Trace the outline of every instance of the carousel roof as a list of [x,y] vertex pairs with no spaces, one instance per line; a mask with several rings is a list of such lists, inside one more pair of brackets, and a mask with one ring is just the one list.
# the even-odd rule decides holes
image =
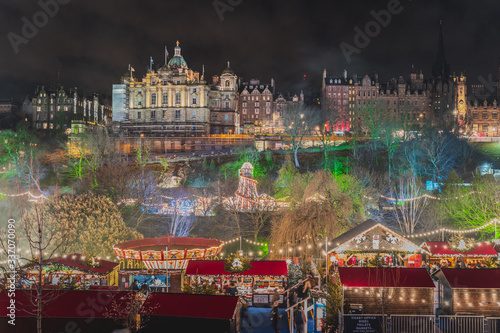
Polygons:
[[[110,319],[119,318],[123,319],[128,317],[131,307],[132,302],[135,297],[135,292],[130,291],[114,292],[107,292],[104,297],[102,291],[47,290],[43,290],[42,294],[45,299],[50,298],[50,306],[45,306],[43,314],[44,318],[82,318],[81,307],[77,306],[67,306],[71,304],[85,304],[93,314],[93,318],[106,318]],[[16,317],[36,317],[36,305],[33,304],[33,300],[36,295],[36,290],[26,290],[22,292],[17,292],[15,298],[17,311],[16,312]],[[10,301],[7,290],[0,291],[0,317],[7,317],[7,307]],[[105,303],[99,302],[90,303],[86,300],[93,299],[99,299],[103,297],[107,298]]]
[[346,287],[380,287],[403,288],[434,288],[435,286],[426,269],[422,268],[378,268],[356,267],[339,267],[338,269],[341,283]]
[[170,235],[167,235],[155,238],[146,238],[128,241],[113,245],[115,247],[124,250],[165,250],[166,246],[169,250],[180,250],[198,248],[219,247],[223,243],[215,239],[199,238],[181,237],[177,237]]
[[[101,264],[97,267],[90,266],[81,260],[82,255],[74,253],[66,256],[67,257],[55,257],[44,261],[42,265],[47,265],[51,264],[56,266],[57,264],[66,266],[73,267],[80,270],[97,274],[106,274],[115,268],[119,263],[104,260],[100,259],[95,259],[95,262]],[[30,265],[25,267],[30,267],[34,265]]]
[[441,269],[446,279],[450,285],[452,289],[459,288],[467,288],[490,289],[500,289],[500,269]]
[[[180,294],[154,293],[150,293],[140,310],[140,314],[162,316],[199,318],[218,319],[224,319],[228,320],[233,319],[238,303],[239,298],[235,296],[216,296],[202,295]],[[166,306],[170,304],[175,306]]]
[[425,242],[420,246],[427,248],[432,255],[437,256],[486,256],[497,256],[498,254],[491,244],[486,242],[480,242],[473,250],[466,252],[455,251],[450,248],[449,242]]
[[273,276],[283,276],[288,274],[286,261],[250,261],[251,268],[241,273],[233,273],[225,271],[225,261],[203,261],[197,260],[189,262],[186,271],[186,275],[250,275]]

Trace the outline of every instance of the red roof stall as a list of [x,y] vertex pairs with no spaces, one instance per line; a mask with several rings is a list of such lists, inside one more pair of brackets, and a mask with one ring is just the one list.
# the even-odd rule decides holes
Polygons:
[[500,312],[500,269],[443,269],[436,274],[443,288],[443,296],[440,300],[440,306],[447,314],[471,314],[485,316],[498,316]]
[[430,263],[439,262],[442,267],[454,267],[458,257],[462,257],[465,263],[473,266],[478,263],[491,258],[498,256],[498,252],[494,248],[489,242],[476,242],[471,250],[467,251],[459,251],[447,242],[425,242],[420,246],[424,249],[430,252]]
[[[86,290],[90,286],[107,286],[107,274],[113,270],[119,263],[103,260],[99,258],[86,257],[80,254],[74,253],[75,254],[66,255],[45,260],[43,264],[43,283],[46,288],[59,288],[62,286],[69,287],[73,285],[78,285],[83,286]],[[32,265],[20,269],[25,275],[25,279],[22,279],[25,288],[38,281],[39,273],[37,268]]]
[[132,240],[124,242],[114,245],[114,250],[117,256],[122,260],[119,271],[117,273],[116,285],[126,288],[132,286],[132,288],[139,288],[147,284],[151,290],[158,291],[181,292],[182,283],[181,280],[182,271],[185,270],[189,261],[211,258],[219,254],[224,243],[216,239],[181,237],[176,237],[172,235],[166,235],[161,237]]
[[355,313],[378,314],[383,310],[385,314],[419,314],[432,315],[434,311],[434,297],[433,293],[435,286],[426,269],[420,268],[378,268],[356,267],[338,267],[340,283],[344,286],[345,313]]
[[[77,291],[71,290],[65,291],[57,290],[53,291],[43,290],[42,299],[44,303],[42,310],[43,319],[42,323],[44,330],[52,332],[66,332],[70,322],[75,332],[79,329],[83,332],[107,332],[126,327],[126,321],[132,309],[132,303],[136,295],[135,292],[86,291]],[[36,307],[34,303],[36,292],[32,290],[16,290],[14,298],[5,290],[0,293],[0,332],[36,332]],[[11,310],[7,309],[12,299],[16,305],[15,317],[15,326],[9,324]]]
[[207,328],[214,332],[235,332],[238,325],[240,303],[238,301],[239,297],[227,296],[218,296],[178,294],[150,293],[140,309],[141,321],[145,327],[140,332],[157,332],[164,331],[167,326],[169,331],[180,332],[196,332],[207,331]]
[[[225,270],[225,261],[190,261],[186,270],[186,275],[190,276],[192,284],[215,283],[223,294],[231,281],[237,284],[238,295],[243,295],[252,300],[253,306],[264,305],[269,305],[272,295],[277,288],[279,292],[283,292],[288,272],[286,261],[250,261],[251,268],[241,273],[232,273]],[[285,303],[282,296],[279,303]]]

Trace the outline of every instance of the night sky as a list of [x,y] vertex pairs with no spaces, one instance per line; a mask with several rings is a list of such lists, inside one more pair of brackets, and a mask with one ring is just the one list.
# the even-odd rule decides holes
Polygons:
[[[439,19],[442,17],[446,57],[454,73],[466,72],[469,83],[477,83],[479,75],[487,79],[490,73],[496,81],[498,60],[500,55],[500,5],[494,0],[461,0],[441,2],[434,0],[400,0],[401,12],[392,15],[390,23],[371,39],[368,45],[352,56],[352,63],[347,62],[339,46],[341,42],[354,45],[354,26],[364,31],[367,23],[374,20],[370,12],[385,9],[391,1],[355,0],[351,1],[241,0],[165,0],[161,1],[143,0],[58,0],[65,3],[39,28],[36,35],[26,39],[27,43],[19,44],[17,55],[8,37],[10,32],[22,37],[23,16],[33,23],[33,17],[41,8],[37,1],[2,0],[0,7],[0,98],[33,94],[36,85],[56,83],[59,69],[61,82],[66,86],[77,86],[88,92],[94,91],[110,93],[113,82],[117,84],[130,63],[136,70],[136,74],[141,78],[149,64],[149,57],[153,56],[155,67],[163,65],[165,44],[172,56],[176,40],[180,41],[183,55],[189,67],[200,72],[203,64],[208,78],[221,72],[229,59],[232,69],[247,82],[252,77],[267,82],[274,77],[279,91],[295,93],[306,85],[319,90],[322,71],[326,67],[330,74],[340,75],[344,69],[363,75],[378,72],[382,82],[400,75],[408,76],[412,65],[429,77],[437,52]],[[222,21],[213,3],[226,4],[231,9],[224,12]],[[41,0],[48,3],[56,0]],[[302,79],[307,74],[307,83]]]

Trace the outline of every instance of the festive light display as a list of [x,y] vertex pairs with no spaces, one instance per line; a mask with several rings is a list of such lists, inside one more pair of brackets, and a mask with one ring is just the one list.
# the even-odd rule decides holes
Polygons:
[[456,230],[444,228],[442,228],[427,232],[423,233],[408,235],[402,236],[405,237],[410,238],[414,238],[426,236],[429,236],[440,233],[445,232],[456,234],[464,234],[477,232],[481,230],[491,226],[495,224],[495,223],[499,223],[498,219],[495,219],[482,226],[476,228],[465,230]]

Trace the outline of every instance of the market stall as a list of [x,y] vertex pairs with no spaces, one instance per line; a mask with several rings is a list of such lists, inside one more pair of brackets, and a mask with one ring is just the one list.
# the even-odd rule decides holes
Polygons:
[[415,268],[420,267],[421,261],[421,250],[418,246],[389,228],[373,220],[368,220],[344,233],[330,242],[333,248],[329,250],[330,265],[334,264],[340,267],[349,266],[366,266],[375,265],[374,260],[378,260],[377,266],[395,266]]
[[120,287],[125,288],[139,289],[143,285],[147,285],[152,291],[163,292],[181,292],[182,286],[182,273],[186,268],[190,260],[204,259],[213,257],[220,253],[223,245],[221,241],[213,239],[181,237],[175,237],[171,235],[166,235],[161,237],[132,240],[114,245],[114,250],[116,254],[121,261],[119,270],[116,271],[113,277],[113,282]]
[[[45,288],[51,288],[56,289],[60,288],[71,289],[89,289],[90,286],[107,286],[108,273],[112,271],[119,263],[104,260],[94,257],[86,257],[80,254],[76,254],[65,255],[44,260],[42,274],[42,283]],[[20,269],[21,283],[24,288],[30,288],[30,286],[38,282],[39,276],[39,272],[37,266],[29,265]]]
[[470,240],[457,238],[457,241],[450,240],[450,242],[425,242],[420,246],[429,252],[428,260],[431,264],[435,263],[439,263],[442,268],[450,267],[451,268],[455,267],[457,260],[462,260],[467,267],[474,268],[477,264],[482,265],[489,260],[498,256],[498,252],[494,248],[490,242],[477,242]]
[[189,277],[190,284],[203,284],[207,283],[211,285],[215,283],[220,293],[224,294],[231,282],[235,283],[237,290],[237,295],[243,296],[255,306],[268,306],[276,289],[280,294],[280,304],[284,304],[285,300],[283,294],[286,284],[287,273],[288,274],[286,261],[249,261],[249,268],[241,272],[236,273],[226,269],[226,261],[189,261],[185,274]]

